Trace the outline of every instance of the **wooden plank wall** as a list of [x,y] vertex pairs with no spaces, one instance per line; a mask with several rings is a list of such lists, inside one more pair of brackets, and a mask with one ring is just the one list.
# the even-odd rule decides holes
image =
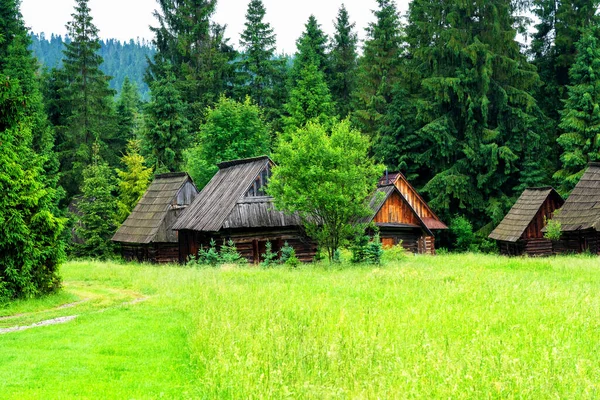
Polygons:
[[435,238],[432,236],[425,236],[421,230],[416,228],[392,229],[381,228],[380,232],[380,236],[383,245],[388,247],[402,243],[402,247],[406,250],[414,254],[426,254],[435,255]]
[[588,230],[589,231],[577,232],[563,232],[560,240],[553,242],[553,254],[575,254],[587,251],[593,254],[600,254],[600,236],[596,231]]
[[398,189],[404,196],[408,202],[420,217],[434,217],[431,211],[417,193],[415,189],[402,178],[398,177],[398,179],[394,183]]
[[546,226],[545,220],[552,218],[552,214],[556,209],[561,207],[562,203],[558,197],[552,193],[544,202],[537,213],[528,226],[521,237],[523,239],[540,239],[544,238],[542,230]]
[[394,192],[385,202],[373,220],[376,223],[402,223],[416,225],[420,225],[420,222],[418,218],[408,205],[397,192]]
[[151,243],[153,244],[141,245],[135,245],[121,244],[121,253],[124,259],[130,261],[157,263],[175,263],[179,261],[179,248],[177,243]]

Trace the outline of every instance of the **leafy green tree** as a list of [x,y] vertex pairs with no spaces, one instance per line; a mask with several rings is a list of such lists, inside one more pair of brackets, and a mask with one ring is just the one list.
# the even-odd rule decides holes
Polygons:
[[118,211],[117,202],[113,194],[116,188],[114,183],[115,179],[113,171],[109,166],[98,157],[99,146],[95,144],[93,150],[95,154],[93,162],[84,169],[84,179],[81,189],[81,198],[77,205],[80,214],[76,224],[76,233],[83,243],[74,243],[74,255],[104,259],[111,257],[114,253],[114,246],[111,239],[115,232],[117,227]]
[[116,134],[113,101],[114,91],[109,88],[108,83],[110,79],[99,69],[103,61],[98,53],[99,47],[98,30],[93,23],[88,0],[77,0],[72,20],[66,26],[72,41],[66,45],[64,52],[65,57],[63,61],[66,81],[66,86],[59,90],[59,95],[62,99],[62,105],[66,107],[65,126],[57,128],[58,134],[57,144],[61,165],[61,181],[70,199],[76,193],[83,180],[83,169],[92,162],[92,144],[99,143],[102,156],[113,165],[118,164],[118,155],[105,143],[115,139]]
[[351,23],[349,15],[343,3],[339,10],[335,25],[336,32],[333,37],[331,45],[331,51],[329,55],[330,73],[329,82],[332,98],[336,106],[336,113],[342,118],[346,118],[352,110],[352,100],[357,83],[357,46],[358,40],[357,35],[354,31],[355,23]]
[[269,194],[275,198],[276,207],[289,213],[298,212],[309,234],[317,240],[323,248],[327,249],[329,260],[333,260],[336,250],[355,232],[357,219],[370,213],[368,202],[376,186],[377,180],[383,171],[383,166],[375,164],[368,155],[370,143],[368,138],[350,127],[348,120],[334,124],[329,135],[327,128],[317,123],[309,122],[305,127],[294,132],[289,141],[283,138],[279,142],[274,157],[279,166],[274,168],[267,190]]
[[52,210],[56,207],[54,190],[46,185],[43,179],[44,158],[34,151],[32,128],[36,123],[27,102],[27,98],[17,80],[0,73],[0,163],[0,240],[0,300],[29,297],[49,293],[60,287],[60,278],[58,274],[58,267],[64,256],[63,244],[60,235],[64,227],[64,220],[56,217]]
[[198,188],[205,186],[217,171],[219,162],[235,159],[252,157],[269,154],[271,145],[269,128],[263,117],[261,109],[248,98],[242,103],[222,96],[217,104],[213,107],[208,109],[206,121],[201,127],[197,146],[186,153],[186,169],[194,180]]
[[192,122],[192,126],[197,127],[203,122],[203,112],[207,106],[214,104],[222,93],[229,93],[234,80],[234,66],[232,62],[237,55],[224,36],[226,28],[211,21],[216,8],[216,0],[158,0],[159,8],[154,14],[158,21],[158,27],[150,27],[155,35],[153,42],[157,51],[149,65],[146,79],[152,89],[158,86],[152,82],[165,80],[168,72],[164,65],[170,65],[171,72],[175,78],[174,85],[180,94],[184,109],[186,119]]
[[577,45],[577,58],[570,71],[570,78],[572,85],[568,86],[568,96],[564,104],[564,108],[561,112],[560,128],[563,132],[557,140],[563,151],[561,156],[562,168],[556,172],[554,176],[559,182],[559,186],[564,193],[570,192],[579,181],[590,161],[600,161],[600,145],[599,141],[600,133],[600,29],[595,28],[582,36]]
[[127,147],[127,151],[120,160],[125,166],[125,170],[117,169],[118,181],[118,196],[117,200],[118,212],[118,221],[122,222],[126,219],[145,192],[149,185],[152,176],[153,170],[145,166],[145,160],[141,154],[141,142],[138,140],[129,140]]
[[402,26],[394,0],[377,0],[379,8],[373,11],[376,21],[369,24],[362,56],[359,61],[358,80],[358,85],[356,93],[357,103],[353,119],[363,132],[368,134],[376,140],[378,131],[382,123],[382,118],[392,100],[392,90],[400,78],[401,54],[403,45]]
[[[430,198],[429,204],[443,216],[448,217],[461,212],[476,226],[501,219],[517,193],[526,185],[540,185],[548,175],[544,172],[548,145],[536,124],[541,114],[532,93],[540,82],[535,69],[520,51],[520,44],[516,41],[515,18],[512,13],[514,5],[508,0],[478,0],[469,4],[445,0],[433,3],[425,0],[414,0],[410,5],[407,29],[408,55],[405,89],[415,105],[415,132],[412,155],[408,162],[414,162],[423,173],[424,191]],[[464,18],[445,18],[463,14]]]
[[151,102],[146,106],[144,141],[146,151],[149,156],[149,160],[156,172],[175,172],[179,170],[183,161],[183,152],[191,142],[189,132],[190,123],[186,117],[185,108],[176,84],[176,77],[171,71],[170,66],[166,65],[161,79],[151,83]]

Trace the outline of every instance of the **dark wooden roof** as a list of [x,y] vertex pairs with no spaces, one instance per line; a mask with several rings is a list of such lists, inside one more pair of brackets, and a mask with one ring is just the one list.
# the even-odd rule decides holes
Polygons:
[[212,232],[217,232],[224,228],[270,227],[300,225],[298,217],[286,216],[273,208],[272,198],[265,196],[245,198],[244,196],[256,178],[265,168],[268,164],[273,164],[269,157],[264,156],[247,159],[228,161],[218,165],[220,169],[196,198],[192,205],[185,211],[175,224],[173,229]]
[[159,233],[159,230],[171,206],[179,191],[188,181],[192,181],[187,173],[169,173],[167,174],[157,175],[131,213],[114,235],[112,240],[116,242],[146,244],[153,242],[156,237]]
[[[444,230],[448,229],[447,225],[442,222],[441,220],[433,211],[422,197],[408,181],[406,177],[400,172],[386,172],[380,179],[378,185],[383,186],[393,184],[397,181],[403,181],[406,186],[416,197],[423,207],[428,211],[431,216],[420,215],[418,211],[417,214],[425,224],[429,230]],[[402,193],[402,194],[407,201],[407,193]]]
[[[423,228],[428,234],[433,235],[433,234],[421,218],[416,212],[394,184],[389,184],[387,185],[378,187],[370,200],[369,207],[372,211],[370,215],[359,220],[359,223],[370,223],[377,215],[385,203],[393,193],[397,193],[404,201],[412,211],[420,222]],[[401,223],[388,223],[379,225],[383,226],[392,227],[390,226],[399,227],[403,226],[410,227],[418,227],[418,225],[414,225]]]
[[561,224],[561,230],[564,232],[591,229],[598,231],[600,227],[600,163],[590,163],[586,171],[563,205],[560,212],[555,217]]
[[498,226],[490,233],[489,238],[501,241],[512,242],[517,242],[521,237],[540,209],[549,196],[553,195],[560,197],[556,191],[551,187],[541,187],[539,188],[529,188],[524,191],[508,213]]

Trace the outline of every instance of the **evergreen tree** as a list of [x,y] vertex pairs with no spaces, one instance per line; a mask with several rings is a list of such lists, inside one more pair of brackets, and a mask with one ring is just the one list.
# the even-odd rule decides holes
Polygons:
[[[422,178],[426,183],[423,191],[431,197],[430,205],[446,217],[463,211],[477,225],[501,219],[512,200],[526,185],[540,184],[543,177],[547,145],[536,130],[536,121],[540,114],[532,93],[539,81],[534,67],[528,63],[515,39],[513,4],[508,0],[477,0],[469,5],[448,0],[433,2],[426,0],[414,0],[409,9],[409,24],[406,28],[410,63],[407,68],[411,73],[411,82],[406,85],[416,105],[416,133],[412,161],[430,173]],[[537,164],[525,162],[537,159]],[[459,15],[463,18],[445,18]]]
[[129,78],[125,78],[119,97],[116,103],[117,131],[116,142],[112,144],[114,151],[118,154],[123,154],[127,143],[131,140],[135,138],[140,112],[141,104],[139,93],[135,85],[130,82]]
[[170,65],[171,72],[175,78],[174,84],[180,94],[184,107],[185,116],[195,128],[202,123],[204,109],[218,100],[220,94],[230,92],[234,78],[233,61],[236,55],[224,36],[224,27],[210,21],[216,7],[216,0],[158,0],[160,10],[155,10],[154,15],[158,21],[158,27],[150,27],[155,35],[154,42],[157,52],[150,63],[146,79],[152,88],[157,86],[150,83],[166,79],[166,65]]
[[359,61],[357,97],[357,107],[354,117],[355,122],[360,128],[362,132],[371,135],[375,140],[375,144],[380,140],[376,138],[382,123],[382,117],[392,100],[392,93],[395,83],[399,81],[400,75],[401,55],[403,43],[400,20],[394,0],[377,0],[379,8],[373,12],[377,20],[369,24],[367,31],[367,38],[365,42],[363,55]]
[[111,239],[117,228],[118,209],[116,200],[112,193],[116,190],[114,183],[115,179],[112,169],[98,157],[99,145],[93,144],[94,161],[83,170],[84,179],[81,189],[81,198],[77,205],[80,215],[77,222],[76,229],[77,235],[83,242],[74,244],[74,255],[104,259],[113,256],[114,246]]
[[156,172],[174,172],[179,171],[183,160],[183,152],[191,142],[189,132],[189,122],[186,117],[184,104],[176,85],[177,81],[169,65],[166,65],[161,79],[151,83],[151,102],[146,106],[144,144],[149,160]]
[[18,80],[0,73],[0,164],[0,242],[0,300],[28,297],[49,293],[61,287],[57,267],[63,258],[64,252],[60,234],[64,227],[64,221],[53,214],[55,195],[53,189],[44,183],[43,174],[44,157],[33,151],[33,128],[37,122],[31,114],[29,99]]
[[331,91],[332,99],[336,106],[336,112],[341,118],[345,118],[352,110],[352,106],[351,102],[357,82],[356,78],[357,70],[357,46],[358,38],[354,31],[355,23],[351,23],[348,13],[343,4],[339,10],[335,26],[336,31],[333,37],[331,51],[329,55],[329,63],[331,68],[329,86]]
[[122,164],[125,165],[125,170],[117,169],[118,181],[118,196],[117,200],[118,212],[118,221],[122,222],[126,219],[145,192],[149,185],[152,174],[152,168],[146,168],[144,158],[141,154],[141,144],[139,140],[129,140],[127,147],[127,152],[121,159]]
[[559,182],[560,189],[565,193],[570,192],[580,179],[590,161],[600,161],[600,93],[600,29],[594,28],[583,35],[577,45],[577,58],[570,71],[570,80],[572,85],[568,86],[568,95],[561,113],[560,127],[563,132],[557,140],[563,151],[561,158],[562,168],[556,172],[554,176]]
[[271,145],[270,136],[268,126],[263,117],[261,108],[251,102],[248,97],[243,103],[222,96],[219,101],[214,107],[207,110],[207,122],[201,126],[198,144],[192,149],[186,153],[186,169],[190,174],[199,188],[204,187],[218,170],[217,163],[240,158],[245,158],[269,154]]
[[314,15],[311,15],[305,25],[305,30],[296,41],[297,49],[294,59],[293,65],[290,73],[291,83],[290,85],[292,88],[301,77],[307,65],[312,65],[316,66],[317,70],[327,75],[329,71],[329,67],[327,49],[328,38],[321,28]]
[[97,29],[93,23],[88,0],[77,0],[73,20],[66,25],[72,41],[66,45],[65,52],[64,66],[67,85],[59,93],[67,109],[64,127],[59,128],[58,147],[60,152],[62,183],[70,197],[76,193],[83,180],[82,170],[92,162],[92,146],[95,142],[100,145],[102,156],[113,165],[118,164],[118,156],[111,148],[106,146],[106,142],[115,139],[116,134],[114,112],[112,101],[114,93],[108,86],[109,79],[100,69],[103,60],[98,51],[100,47]]

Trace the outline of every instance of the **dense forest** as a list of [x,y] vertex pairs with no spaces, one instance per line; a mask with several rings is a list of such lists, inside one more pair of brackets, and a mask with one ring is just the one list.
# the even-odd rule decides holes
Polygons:
[[[144,76],[147,65],[147,59],[152,57],[154,52],[152,45],[144,40],[123,42],[113,39],[104,40],[100,39],[100,47],[99,54],[103,60],[100,68],[103,73],[111,78],[109,86],[119,93],[126,77],[135,84],[143,101],[149,99],[149,89],[144,80]],[[61,67],[66,43],[70,42],[70,38],[52,34],[49,39],[43,34],[37,34],[31,33],[31,50],[42,66],[49,69]]]
[[[0,282],[0,291],[28,294],[51,289],[54,267],[64,251],[58,244],[46,249],[44,243],[68,243],[68,252],[77,256],[107,257],[113,251],[110,237],[138,200],[155,173],[188,170],[200,188],[210,179],[220,161],[272,152],[311,124],[327,135],[343,120],[369,140],[371,157],[391,170],[402,170],[446,222],[460,217],[485,234],[498,222],[526,187],[552,185],[567,196],[590,162],[600,160],[600,34],[597,11],[599,0],[476,0],[471,2],[412,0],[406,18],[400,17],[394,0],[373,0],[374,20],[368,27],[365,43],[359,43],[352,17],[341,4],[333,36],[329,38],[313,15],[298,34],[296,53],[290,58],[276,55],[276,33],[265,19],[266,10],[261,0],[249,0],[246,24],[239,43],[230,43],[225,26],[213,22],[216,0],[159,0],[152,45],[100,41],[87,0],[77,0],[72,20],[67,24],[69,41],[54,37],[48,40],[27,34],[16,0],[1,1],[0,84],[2,107],[1,123],[0,188],[4,193],[0,221],[11,224],[10,235],[1,238],[0,262],[10,280]],[[140,98],[140,69],[147,54],[151,57],[142,77],[150,92],[148,103]],[[31,47],[50,68],[40,74]],[[532,37],[527,47],[517,41],[517,35],[527,33]],[[33,271],[41,264],[45,273],[37,277]]]

